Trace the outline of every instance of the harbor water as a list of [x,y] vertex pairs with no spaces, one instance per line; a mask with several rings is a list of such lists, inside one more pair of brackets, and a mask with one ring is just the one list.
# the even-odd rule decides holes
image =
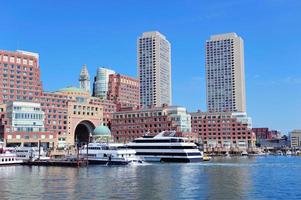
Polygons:
[[58,167],[14,166],[4,166],[0,167],[0,200],[13,199],[53,199],[57,200],[64,199],[152,199],[228,199],[301,199],[301,157],[271,156],[258,157],[215,158],[209,162],[182,164],[149,164],[141,166],[91,166],[83,168]]

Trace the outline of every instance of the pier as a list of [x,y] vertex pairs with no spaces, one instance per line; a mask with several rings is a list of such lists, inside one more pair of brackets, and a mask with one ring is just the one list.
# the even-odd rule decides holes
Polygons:
[[36,161],[30,161],[22,163],[22,165],[33,166],[52,166],[69,167],[84,167],[88,166],[88,161],[86,160],[38,160]]

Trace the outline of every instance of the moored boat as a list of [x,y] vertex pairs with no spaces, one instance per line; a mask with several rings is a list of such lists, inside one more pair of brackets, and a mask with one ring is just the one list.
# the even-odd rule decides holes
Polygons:
[[15,151],[16,151],[16,153],[17,159],[22,160],[25,162],[28,161],[34,161],[39,159],[40,160],[49,160],[49,157],[46,156],[46,153],[41,146],[40,150],[40,152],[38,147],[17,147]]
[[8,165],[21,164],[22,162],[22,160],[17,159],[17,158],[16,154],[8,151],[4,152],[6,153],[1,153],[0,156],[0,165]]
[[247,151],[243,151],[241,154],[241,156],[248,156],[248,152]]
[[112,144],[102,143],[89,143],[87,148],[87,145],[84,145],[82,149],[80,149],[80,156],[83,158],[87,158],[89,163],[89,164],[110,165],[125,165],[134,164],[132,165],[142,164],[143,162],[140,158],[135,155],[136,151],[132,149],[128,149],[122,144],[110,143]]
[[211,159],[211,157],[207,155],[203,155],[203,161],[210,161]]
[[189,141],[185,138],[181,137],[176,137],[174,131],[164,131],[154,136],[148,136],[148,135],[138,138],[127,144],[127,147],[135,150],[137,155],[141,157],[144,161],[155,162],[201,162],[203,159],[203,153],[198,149],[196,144]]

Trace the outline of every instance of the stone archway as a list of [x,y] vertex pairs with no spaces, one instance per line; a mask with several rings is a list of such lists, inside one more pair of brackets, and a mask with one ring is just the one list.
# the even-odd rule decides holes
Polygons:
[[86,120],[79,122],[75,129],[74,138],[75,144],[78,144],[80,146],[89,142],[90,134],[92,134],[95,128],[94,124],[91,122],[87,120]]

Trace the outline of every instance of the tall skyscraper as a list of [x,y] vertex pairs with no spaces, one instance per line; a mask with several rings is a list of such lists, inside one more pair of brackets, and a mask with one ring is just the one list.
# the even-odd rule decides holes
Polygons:
[[90,78],[86,65],[83,65],[83,66],[81,70],[79,79],[80,87],[80,88],[85,90],[86,91],[90,92]]
[[235,33],[228,33],[224,34],[216,35],[211,36],[210,40],[206,40],[206,76],[207,98],[207,110],[210,112],[224,112],[228,111],[233,112],[239,111],[240,112],[246,112],[245,82],[244,67],[244,49],[243,42],[242,38]]
[[171,49],[169,41],[160,33],[156,31],[152,32],[145,32],[142,36],[138,38],[137,45],[137,54],[138,76],[140,80],[140,102],[142,106],[148,106],[152,105],[157,106],[161,106],[162,104],[166,104],[171,105],[172,101],[171,76]]
[[108,88],[109,76],[111,74],[115,74],[115,70],[114,72],[113,70],[101,67],[100,67],[98,68],[97,69],[97,73],[94,79],[93,90],[93,96],[102,98],[103,99],[107,99]]

